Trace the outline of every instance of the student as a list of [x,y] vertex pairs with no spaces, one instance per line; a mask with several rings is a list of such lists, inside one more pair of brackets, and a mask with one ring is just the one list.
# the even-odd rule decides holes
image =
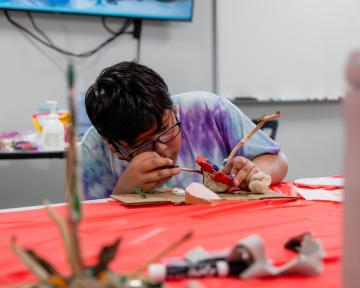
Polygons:
[[[87,91],[85,100],[86,110],[93,125],[84,135],[81,145],[81,164],[83,172],[83,185],[86,200],[108,197],[113,193],[133,193],[138,186],[147,192],[157,187],[185,187],[192,182],[202,182],[202,176],[194,173],[183,172],[178,168],[172,168],[175,164],[181,167],[198,168],[195,160],[197,156],[203,156],[220,165],[243,136],[253,128],[254,124],[234,105],[227,99],[208,92],[194,92],[181,94],[170,97],[167,86],[159,74],[147,67],[133,62],[122,62],[103,70],[94,83]],[[243,187],[247,187],[249,180],[256,172],[263,171],[271,175],[273,184],[281,182],[287,172],[287,162],[279,146],[260,130],[241,148],[231,162],[227,163],[225,173],[235,175],[234,184]]]

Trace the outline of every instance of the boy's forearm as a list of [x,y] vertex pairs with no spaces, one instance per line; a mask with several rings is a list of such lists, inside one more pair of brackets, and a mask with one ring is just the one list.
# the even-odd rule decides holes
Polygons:
[[264,154],[256,157],[252,159],[252,162],[256,165],[264,172],[268,174],[272,177],[272,184],[277,184],[281,182],[285,177],[287,173],[288,169],[288,164],[285,155],[281,152],[280,152],[276,155],[268,154]]

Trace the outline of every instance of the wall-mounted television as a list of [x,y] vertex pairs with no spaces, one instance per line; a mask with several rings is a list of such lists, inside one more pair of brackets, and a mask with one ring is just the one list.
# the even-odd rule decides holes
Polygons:
[[193,0],[0,0],[0,9],[13,10],[33,11],[40,12],[53,12],[79,14],[110,16],[114,16],[131,18],[165,20],[184,21],[192,21]]

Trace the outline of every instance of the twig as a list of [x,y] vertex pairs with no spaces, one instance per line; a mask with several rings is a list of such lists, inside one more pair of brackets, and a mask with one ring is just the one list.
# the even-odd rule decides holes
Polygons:
[[98,262],[93,269],[93,276],[95,276],[99,280],[99,276],[103,274],[108,268],[109,263],[113,260],[115,256],[118,249],[118,246],[121,240],[119,237],[113,244],[107,246],[103,246],[101,250],[98,258],[99,258]]
[[280,115],[280,111],[278,111],[274,113],[269,115],[264,115],[257,120],[257,122],[260,122],[265,121],[265,122],[278,119],[279,118],[281,114]]
[[78,235],[78,225],[81,219],[81,203],[78,189],[77,174],[77,165],[76,140],[76,125],[75,92],[75,69],[72,61],[70,59],[68,66],[67,74],[68,86],[68,101],[70,112],[70,117],[71,119],[69,129],[69,148],[67,156],[67,193],[69,197],[69,205],[68,218],[71,249],[76,267],[74,271],[75,274],[83,268],[83,265],[81,257],[80,242]]
[[157,253],[148,259],[135,270],[132,274],[133,275],[137,275],[143,273],[151,263],[153,263],[159,260],[166,254],[184,242],[192,236],[192,232],[190,231],[186,233],[181,237],[162,249]]
[[63,288],[67,287],[67,283],[64,277],[58,273],[58,271],[46,260],[38,255],[35,251],[28,249],[24,250],[48,273],[49,273],[48,280],[52,285],[53,286],[59,288]]
[[23,249],[23,248],[16,244],[16,241],[13,237],[11,245],[12,249],[16,254],[28,268],[32,271],[34,275],[36,275],[40,281],[44,282],[48,280],[49,279],[49,275],[46,270],[33,259],[30,254]]
[[268,121],[274,120],[280,117],[280,113],[278,110],[276,113],[268,115],[265,115],[259,118],[258,120],[258,124],[247,134],[243,137],[240,141],[232,150],[230,154],[227,159],[227,162],[230,162],[240,148],[255,134],[258,130],[262,128],[264,124]]
[[67,225],[64,219],[62,219],[58,213],[51,207],[50,208],[49,203],[48,201],[44,201],[44,205],[47,211],[50,218],[55,222],[59,229],[64,242],[65,248],[66,250],[69,263],[74,273],[80,272],[77,269],[76,261],[74,256],[72,241],[71,239],[69,230]]

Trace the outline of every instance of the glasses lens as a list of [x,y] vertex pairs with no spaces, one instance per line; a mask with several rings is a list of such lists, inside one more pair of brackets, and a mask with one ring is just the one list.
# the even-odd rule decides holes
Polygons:
[[156,142],[161,142],[159,143],[165,144],[173,140],[181,131],[181,124],[179,121],[177,124],[170,128],[161,135],[157,140],[148,142],[148,143],[129,154],[130,157],[133,157],[142,153],[142,152],[153,151]]
[[164,144],[165,144],[169,142],[175,138],[180,132],[181,131],[180,127],[180,123],[177,123],[174,127],[170,128],[170,129],[160,136],[159,141],[160,142]]

